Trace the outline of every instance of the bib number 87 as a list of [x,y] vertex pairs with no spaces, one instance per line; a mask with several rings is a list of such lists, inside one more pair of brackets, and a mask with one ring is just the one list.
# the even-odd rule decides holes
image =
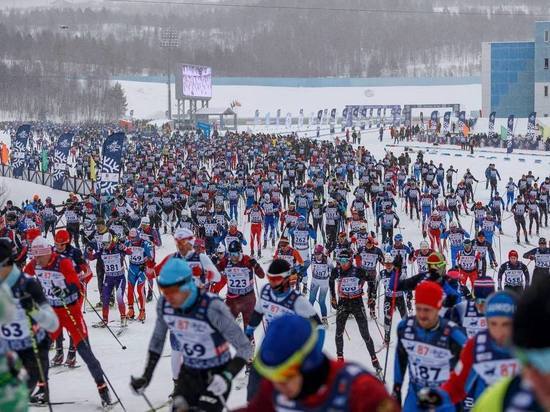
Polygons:
[[441,371],[441,368],[432,367],[420,366],[415,366],[416,371],[416,375],[422,379],[428,381],[437,381]]

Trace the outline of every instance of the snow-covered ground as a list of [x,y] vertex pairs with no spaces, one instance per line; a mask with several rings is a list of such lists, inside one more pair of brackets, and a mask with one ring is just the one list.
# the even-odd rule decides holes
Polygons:
[[[337,108],[340,112],[347,105],[365,105],[369,104],[384,105],[427,104],[461,104],[461,110],[472,111],[481,109],[481,84],[471,84],[469,85],[422,86],[349,87],[279,87],[257,86],[213,86],[212,97],[209,107],[224,108],[228,107],[232,101],[236,100],[242,105],[236,109],[240,117],[252,118],[257,108],[263,117],[268,111],[274,119],[277,109],[281,109],[282,119],[289,111],[296,119],[300,109],[304,109],[304,116],[307,118],[311,112],[316,112],[321,109]],[[134,118],[163,118],[167,108],[167,84],[158,83],[127,81],[119,81],[125,91],[128,103],[127,112],[134,109]],[[172,97],[173,113],[176,113],[175,86],[172,84]]]
[[[107,330],[89,328],[90,340],[94,351],[100,360],[106,373],[122,400],[128,411],[144,411],[149,409],[143,399],[132,394],[128,385],[130,376],[142,374],[147,351],[148,342],[155,320],[154,301],[147,305],[147,319],[144,325],[132,323],[121,339],[128,349],[123,351],[114,340]],[[496,163],[503,180],[499,185],[501,192],[508,177],[516,178],[531,169],[535,176],[545,177],[548,173],[548,159],[542,153],[510,156],[498,151],[491,153],[476,153],[472,158],[465,152],[452,151],[445,147],[429,150],[425,158],[443,164],[446,168],[452,164],[462,175],[468,167],[480,181],[484,181],[484,171],[488,163]],[[78,405],[59,405],[54,407],[54,411],[96,411],[99,400],[95,386],[86,367],[79,358],[82,367],[57,374],[59,370],[53,369],[50,374],[52,401],[78,401]],[[67,194],[43,186],[11,179],[0,178],[0,184],[4,182],[9,189],[8,197],[18,203],[37,193],[43,198],[50,194],[56,203],[63,200]],[[160,358],[153,380],[146,393],[154,406],[163,403],[172,389],[170,356]],[[350,318],[346,328],[349,338],[344,339],[345,357],[371,368],[369,357],[354,320]],[[510,213],[504,212],[504,235],[496,238],[494,246],[499,264],[505,260],[509,250],[516,247],[514,233],[515,228]],[[362,143],[378,158],[383,156],[386,150],[390,150],[396,155],[401,154],[402,148],[386,147],[389,141],[386,137],[383,143],[378,142],[376,131],[364,133]],[[401,201],[397,200],[404,242],[410,241],[417,247],[421,238],[418,221],[410,221],[401,210]],[[325,352],[335,357],[334,325],[330,324],[325,343]],[[169,235],[163,235],[163,245],[157,254],[159,259],[176,249]],[[381,347],[382,337],[380,332],[383,328],[371,320],[368,324],[377,349]],[[228,403],[231,408],[245,403],[245,388],[232,393]],[[475,198],[487,202],[490,192],[485,189],[485,182],[475,186]],[[388,389],[392,386],[394,346],[392,342],[388,365]],[[99,300],[95,278],[89,285],[90,300],[95,303]],[[99,319],[87,306],[85,317],[89,325]],[[463,227],[471,232],[472,217],[461,217]],[[249,225],[240,220],[240,228],[248,239]],[[263,331],[259,327],[256,336],[257,342],[261,342]],[[386,352],[381,351],[378,355],[383,366]],[[549,237],[549,229],[541,229],[541,235]],[[265,258],[260,261],[265,268],[270,260]],[[118,319],[118,314],[111,310],[111,319]],[[169,355],[169,344],[165,343],[165,354]],[[372,216],[369,211],[369,230],[372,226]],[[269,247],[263,256],[267,256],[273,251]],[[522,245],[519,249],[520,254],[526,250]]]

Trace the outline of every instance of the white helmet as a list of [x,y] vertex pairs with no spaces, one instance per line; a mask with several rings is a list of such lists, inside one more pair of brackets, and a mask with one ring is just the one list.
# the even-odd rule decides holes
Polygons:
[[131,228],[129,231],[128,237],[130,238],[134,238],[138,237],[138,232],[136,228]]
[[360,228],[362,230],[367,230],[367,224],[365,223],[361,223]]
[[457,228],[458,226],[457,222],[456,221],[452,221],[449,223],[449,227],[452,228]]
[[438,210],[434,210],[432,214],[434,217],[439,217],[440,215],[440,214]]
[[420,245],[420,249],[423,250],[427,250],[429,248],[429,244],[426,240],[422,240],[419,245]]
[[385,253],[384,256],[384,263],[393,263],[394,259],[392,255],[389,253]]
[[216,253],[220,253],[224,254],[226,251],[225,245],[221,244],[217,247],[216,252]]
[[150,218],[147,216],[145,216],[141,218],[140,225],[150,225]]
[[32,243],[30,252],[33,257],[40,256],[44,256],[48,255],[52,253],[52,248],[46,238],[42,237],[36,237],[38,238],[34,239]]
[[238,225],[236,220],[235,219],[231,219],[230,223],[229,221],[229,226],[232,226],[237,227],[237,225]]

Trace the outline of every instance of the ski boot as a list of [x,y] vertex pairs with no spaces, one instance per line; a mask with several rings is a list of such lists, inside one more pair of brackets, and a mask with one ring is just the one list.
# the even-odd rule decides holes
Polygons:
[[137,319],[143,323],[146,318],[145,310],[143,309],[140,310],[140,311]]
[[376,320],[377,318],[376,312],[375,308],[370,308],[370,315],[371,319]]
[[120,323],[120,327],[123,328],[128,326],[128,319],[125,315],[121,315]]
[[173,390],[171,394],[170,393],[169,397],[171,400],[174,396],[176,392],[177,384],[177,379],[172,379],[173,383]]
[[107,327],[108,323],[108,319],[105,319],[104,317],[104,319],[100,321],[93,324],[92,325],[93,327],[98,328],[103,328]]
[[255,252],[254,249],[251,249],[250,257],[254,257]]
[[267,239],[264,239],[263,246],[264,249],[267,248]]
[[271,241],[271,246],[274,247],[275,247],[275,240],[273,237]]
[[525,243],[528,244],[529,244],[529,241],[527,237],[525,237]]
[[262,257],[261,253],[261,249],[259,249],[258,252],[258,258],[261,258]]
[[126,315],[127,318],[133,320],[135,315],[134,309],[133,306],[130,306]]
[[49,401],[49,396],[48,391],[46,388],[45,384],[39,381],[38,386],[37,384],[38,389],[34,394],[29,397],[29,403],[34,404],[42,404],[40,405],[47,404]]
[[104,407],[106,407],[112,404],[112,403],[109,390],[106,384],[104,383],[99,385],[98,386],[98,392],[100,396],[102,405]]
[[375,370],[377,376],[381,381],[382,377],[382,368],[376,356],[372,356],[371,359],[372,364]]
[[65,366],[69,367],[70,368],[75,368],[76,366],[76,352],[74,351],[69,350],[67,357],[65,361]]
[[167,234],[167,226],[164,226],[164,234]]
[[152,301],[153,297],[152,289],[149,289],[147,293],[146,300],[148,302]]
[[55,355],[52,359],[52,366],[59,366],[63,364],[64,356],[64,354],[62,350],[61,351],[57,350]]

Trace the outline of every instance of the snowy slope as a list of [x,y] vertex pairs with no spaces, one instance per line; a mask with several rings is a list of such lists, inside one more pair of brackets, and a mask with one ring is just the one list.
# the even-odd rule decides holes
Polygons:
[[[94,352],[100,360],[108,377],[121,397],[128,411],[144,411],[148,409],[143,399],[132,394],[128,385],[130,375],[142,374],[146,355],[148,342],[155,320],[154,301],[147,305],[147,319],[144,325],[132,323],[121,339],[129,349],[123,351],[117,344],[107,330],[89,328],[90,338]],[[548,172],[548,158],[541,155],[525,156],[508,156],[502,153],[481,153],[469,158],[465,152],[457,152],[442,148],[426,155],[427,160],[433,159],[436,164],[440,162],[446,167],[452,164],[462,175],[468,167],[479,180],[484,180],[484,170],[489,162],[496,163],[504,182],[511,176],[517,178],[528,170],[532,170],[535,176],[545,176]],[[52,401],[78,401],[78,411],[96,411],[99,399],[93,382],[85,366],[55,375],[58,370],[52,370],[50,376],[52,392]],[[163,357],[158,365],[153,381],[147,391],[148,396],[154,405],[162,404],[172,389],[170,357]],[[9,198],[19,202],[37,193],[43,197],[50,194],[56,202],[65,198],[64,193],[40,186],[11,179],[0,179],[0,183],[6,182],[10,190]],[[346,359],[356,361],[370,368],[370,360],[363,341],[359,334],[354,319],[349,319],[346,329],[350,339],[344,338]],[[508,212],[504,212],[504,236],[495,239],[495,249],[499,263],[505,260],[508,250],[515,247],[513,220]],[[410,240],[416,247],[421,239],[417,220],[411,221],[400,212],[402,232],[406,242]],[[378,157],[384,156],[385,144],[378,142],[376,132],[364,134],[363,144]],[[331,325],[328,331],[325,346],[326,353],[335,356],[334,332],[335,326]],[[163,235],[163,245],[158,252],[159,259],[174,250],[173,242],[168,235]],[[228,403],[231,408],[243,404],[245,399],[245,389],[232,393]],[[479,183],[476,188],[475,197],[487,202],[489,195],[484,183]],[[370,321],[370,331],[377,347],[381,346],[381,335],[378,331],[374,321]],[[95,278],[89,285],[90,300],[94,303],[98,301]],[[388,366],[388,389],[392,385],[393,355],[391,351]],[[75,405],[60,405],[54,407],[54,411],[76,411]],[[86,319],[89,325],[98,320],[97,316],[87,307]],[[463,217],[462,222],[466,230],[470,229],[471,217]],[[248,238],[249,226],[242,223],[240,228]],[[256,334],[257,342],[261,341],[262,331],[258,330]],[[548,229],[543,229],[541,235],[549,237],[550,233]],[[397,148],[390,148],[398,156],[402,150]],[[111,319],[118,319],[118,315],[111,310]],[[383,365],[385,352],[378,354]],[[165,353],[169,354],[169,345],[165,344]],[[268,261],[265,257],[261,262],[265,267]],[[372,215],[368,215],[370,226],[372,222]],[[521,246],[518,251],[522,253],[526,250]],[[402,203],[398,199],[399,211]],[[503,191],[502,181],[499,188]],[[450,152],[450,156],[442,155]],[[507,156],[511,160],[503,160]]]
[[[213,96],[209,107],[228,107],[232,101],[237,100],[242,106],[236,109],[240,117],[253,117],[256,109],[260,110],[260,116],[271,111],[271,119],[275,117],[277,109],[281,109],[283,119],[289,111],[297,118],[300,109],[304,109],[304,114],[307,118],[311,112],[326,108],[330,109],[334,107],[341,111],[345,105],[375,104],[379,105],[428,104],[461,104],[463,110],[472,111],[481,109],[481,84],[469,85],[427,86],[347,87],[279,87],[257,86],[213,86]],[[134,118],[162,118],[167,108],[167,84],[161,83],[119,81],[125,91],[128,103],[127,114],[134,109]],[[175,86],[172,84],[172,97],[173,113],[176,113]]]

